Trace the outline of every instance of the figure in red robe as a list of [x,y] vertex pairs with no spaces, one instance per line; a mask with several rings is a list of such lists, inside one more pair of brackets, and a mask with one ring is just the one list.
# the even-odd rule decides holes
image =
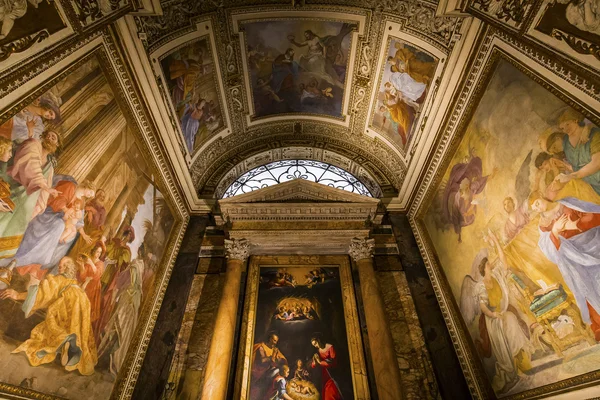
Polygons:
[[335,368],[337,364],[336,354],[333,345],[324,343],[322,339],[317,335],[311,338],[311,344],[319,351],[313,355],[311,367],[313,368],[320,367],[322,371],[322,381],[321,400],[342,400],[343,398],[335,380],[331,377],[330,369]]

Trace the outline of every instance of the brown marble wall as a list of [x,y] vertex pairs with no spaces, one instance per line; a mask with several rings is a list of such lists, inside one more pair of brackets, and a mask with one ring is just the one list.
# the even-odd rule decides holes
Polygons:
[[463,374],[441,311],[409,222],[406,215],[398,213],[389,213],[386,218],[392,226],[399,250],[399,257],[403,267],[410,292],[423,333],[441,396],[445,399],[470,399],[471,396]]
[[146,354],[132,397],[134,399],[157,399],[161,397],[168,382],[172,357],[175,352],[176,342],[182,323],[190,290],[192,285],[194,274],[198,263],[200,246],[209,217],[193,216],[190,220],[177,257],[173,269]]
[[202,388],[206,363],[213,333],[216,314],[219,305],[219,301],[222,288],[222,274],[205,274],[204,283],[198,304],[187,348],[187,353],[177,391],[176,399],[187,400],[195,400],[199,398]]
[[394,343],[398,364],[400,371],[403,391],[402,396],[403,400],[422,399],[438,399],[438,388],[435,380],[419,323],[409,290],[404,271],[379,271],[377,277],[379,286],[384,302],[387,316]]

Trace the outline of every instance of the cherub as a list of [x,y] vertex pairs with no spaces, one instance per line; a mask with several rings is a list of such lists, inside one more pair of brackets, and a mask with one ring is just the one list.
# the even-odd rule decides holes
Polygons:
[[300,394],[306,394],[310,395],[314,394],[314,391],[307,385],[302,382],[291,380],[289,383],[289,385],[293,391],[294,391]]
[[309,373],[304,367],[304,363],[301,359],[297,359],[296,364],[296,369],[294,375],[294,380],[300,380],[300,381],[308,379]]
[[82,200],[76,200],[73,204],[72,208],[67,209],[62,219],[65,221],[65,227],[61,236],[58,243],[65,243],[71,241],[75,236],[77,232],[77,225],[81,219],[83,215],[82,208]]

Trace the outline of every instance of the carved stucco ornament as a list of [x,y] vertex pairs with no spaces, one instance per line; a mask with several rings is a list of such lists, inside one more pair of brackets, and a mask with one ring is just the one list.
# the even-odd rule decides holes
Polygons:
[[249,254],[249,250],[250,244],[249,240],[245,239],[232,239],[230,240],[226,239],[224,244],[225,250],[225,254],[226,258],[231,259],[241,260],[243,262],[248,258]]
[[349,254],[355,262],[356,261],[372,258],[375,245],[374,239],[360,238],[353,238],[348,251]]

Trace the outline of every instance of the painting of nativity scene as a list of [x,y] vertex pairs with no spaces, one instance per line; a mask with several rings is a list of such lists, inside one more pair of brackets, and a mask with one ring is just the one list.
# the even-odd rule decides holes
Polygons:
[[373,109],[372,125],[375,130],[391,138],[405,149],[411,138],[415,122],[426,98],[437,66],[438,59],[426,52],[421,50],[397,38],[390,37],[388,51],[383,62],[383,70],[381,74],[379,89],[376,96],[375,105]]
[[500,397],[535,388],[597,370],[600,364],[600,128],[583,113],[573,109],[507,61],[501,58],[453,156],[425,217],[426,226],[477,353],[495,391]]
[[314,114],[341,118],[349,53],[351,46],[352,32],[357,25],[341,22],[306,20],[283,20],[244,23],[247,56],[245,60],[250,82],[255,118],[281,114],[297,113]]
[[54,84],[50,89],[18,111],[0,126],[0,382],[70,399],[103,399],[109,397],[117,376],[123,367],[145,302],[150,296],[159,265],[174,221],[166,200],[153,182],[153,172],[116,101],[97,60],[92,58]]
[[293,267],[287,268],[261,267],[254,339],[251,360],[250,400],[282,398],[284,393],[294,400],[311,400],[353,398],[353,390],[339,272],[338,267]]
[[222,130],[224,126],[224,121],[221,109],[221,103],[218,93],[215,65],[208,35],[198,40],[184,46],[169,54],[161,60],[161,67],[166,80],[170,96],[183,134],[186,147],[191,155],[209,139]]

